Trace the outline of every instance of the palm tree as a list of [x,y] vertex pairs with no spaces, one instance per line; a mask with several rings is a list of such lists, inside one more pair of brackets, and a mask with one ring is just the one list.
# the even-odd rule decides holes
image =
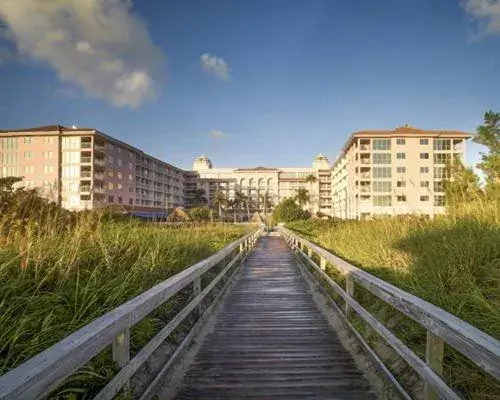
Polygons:
[[229,199],[227,203],[229,210],[230,208],[233,212],[233,222],[236,223],[236,217],[237,203],[235,199]]
[[267,209],[273,206],[272,205],[272,200],[267,189],[266,192],[260,196],[260,201],[262,205],[263,203],[264,209],[264,213],[267,217]]
[[317,177],[315,175],[311,174],[309,174],[306,178],[306,182],[309,183],[309,192],[312,193],[313,193],[313,183],[317,182]]
[[227,197],[226,197],[225,193],[219,190],[215,193],[213,200],[213,203],[218,209],[219,220],[222,216],[222,210],[228,203]]
[[239,212],[244,201],[244,197],[242,193],[237,191],[236,190],[235,195],[233,201],[233,202],[235,209],[235,216],[237,211]]
[[249,197],[246,195],[242,193],[240,193],[241,197],[241,203],[246,210],[248,221],[250,221],[250,217],[249,202]]
[[299,188],[295,197],[294,200],[298,202],[298,204],[302,207],[309,202],[309,193],[307,189],[303,188]]

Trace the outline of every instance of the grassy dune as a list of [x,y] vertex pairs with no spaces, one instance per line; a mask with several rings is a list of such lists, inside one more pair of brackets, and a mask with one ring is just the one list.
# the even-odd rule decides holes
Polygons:
[[[128,220],[116,221],[94,213],[74,214],[40,205],[40,215],[29,208],[18,208],[13,214],[0,216],[0,375],[8,371],[101,315],[187,267],[207,257],[246,233],[249,227],[219,224],[194,226],[187,228],[169,228]],[[95,382],[105,382],[113,372],[108,355],[97,359],[76,378],[75,389],[70,393],[87,392]],[[163,319],[176,305],[167,305],[160,315],[152,315],[139,324],[133,332],[132,347],[137,349],[149,339],[164,323]],[[85,383],[86,389],[81,388],[82,378]],[[25,210],[23,215],[19,215],[19,209]]]
[[[365,221],[317,221],[313,220],[290,223],[288,227],[365,270],[448,311],[500,340],[500,202],[467,204],[450,210],[448,214],[431,220],[414,217],[406,217]],[[467,361],[447,347],[445,373],[447,380],[460,392],[468,398],[495,398],[500,392],[500,385],[485,374],[480,372]],[[409,320],[379,302],[369,293],[358,290],[359,300],[379,318],[389,323],[395,332],[421,356],[425,354],[425,332]]]

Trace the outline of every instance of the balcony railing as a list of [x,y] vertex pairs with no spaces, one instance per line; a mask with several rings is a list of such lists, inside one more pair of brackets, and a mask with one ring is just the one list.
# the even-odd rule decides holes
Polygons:
[[79,191],[82,193],[87,193],[91,192],[91,187],[89,186],[80,186]]
[[94,174],[94,179],[99,180],[103,180],[105,179],[105,175],[101,173],[98,173]]
[[98,165],[104,166],[105,164],[105,159],[95,158],[94,161],[95,164]]
[[359,148],[360,148],[360,151],[369,151],[370,149],[370,145],[365,144],[361,144]]
[[81,171],[80,174],[81,177],[84,178],[90,178],[92,175],[91,171]]
[[81,157],[80,163],[81,162],[83,164],[88,164],[92,162],[92,158],[90,157]]
[[81,142],[81,148],[88,149],[92,148],[92,143],[90,142]]
[[105,146],[101,144],[95,144],[94,147],[94,151],[105,152]]
[[371,162],[369,158],[361,158],[360,161],[361,164],[366,165],[370,165]]
[[360,192],[363,193],[369,193],[371,190],[370,186],[361,186],[360,188]]

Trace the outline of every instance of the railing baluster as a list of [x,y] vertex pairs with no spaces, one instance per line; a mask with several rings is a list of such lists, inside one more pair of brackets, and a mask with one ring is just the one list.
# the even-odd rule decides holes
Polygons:
[[308,248],[307,253],[309,258],[312,259],[313,251],[311,248]]
[[[112,349],[113,360],[115,361],[119,368],[123,368],[130,360],[130,328],[126,328],[125,330],[116,335],[113,342]],[[125,391],[130,391],[130,381],[127,381],[123,387]]]
[[322,256],[320,256],[320,268],[324,271],[326,268],[326,259]]
[[[444,345],[444,341],[439,337],[428,330],[427,332],[426,349],[426,362],[437,374],[442,375],[443,369]],[[426,383],[425,386],[425,394],[424,398],[427,400],[436,400],[440,398],[435,391]]]
[[[354,295],[354,280],[351,274],[348,273],[346,276],[346,293],[352,298]],[[349,302],[345,302],[345,314],[348,319],[352,316],[352,310],[348,303]]]

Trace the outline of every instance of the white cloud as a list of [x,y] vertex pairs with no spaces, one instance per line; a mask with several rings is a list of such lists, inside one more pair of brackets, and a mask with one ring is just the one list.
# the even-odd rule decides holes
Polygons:
[[206,53],[202,55],[201,54],[200,59],[202,66],[205,71],[214,73],[218,77],[224,80],[228,80],[230,77],[231,70],[228,65],[226,61],[222,58],[216,56],[209,53]]
[[214,139],[218,140],[224,138],[226,136],[222,131],[218,130],[211,130],[210,132],[210,136]]
[[480,23],[483,33],[500,34],[500,0],[462,0],[462,5],[467,13]]
[[154,97],[159,77],[159,69],[163,56],[162,51],[153,44],[143,21],[131,12],[131,0],[0,0],[0,19],[5,21],[20,54],[48,64],[55,69],[60,79],[81,89],[89,96],[108,100],[117,107],[138,107],[145,101]]

